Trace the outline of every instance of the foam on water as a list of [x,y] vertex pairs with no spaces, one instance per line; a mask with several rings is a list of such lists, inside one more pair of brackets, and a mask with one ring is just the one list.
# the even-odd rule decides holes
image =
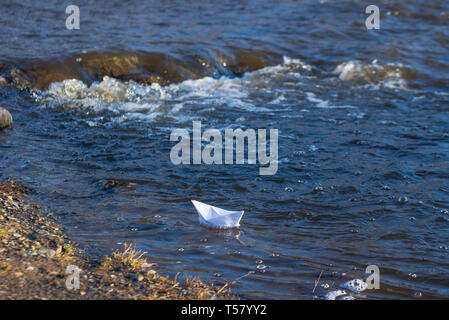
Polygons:
[[378,64],[377,58],[369,63],[362,63],[361,61],[355,60],[344,62],[337,66],[333,72],[334,74],[338,75],[339,79],[345,81],[355,81],[369,83],[373,88],[385,87],[391,89],[405,89],[407,85],[404,75],[406,69],[401,63],[389,63],[385,65]]
[[356,293],[359,293],[367,289],[368,287],[367,283],[365,282],[361,279],[355,279],[348,281],[340,286],[344,288]]
[[315,107],[325,109],[337,109],[356,108],[353,106],[349,105],[345,105],[339,106],[330,104],[330,102],[326,100],[324,100],[317,98],[315,94],[311,92],[306,92],[306,96],[307,100],[314,103],[315,105]]
[[348,293],[344,290],[335,290],[327,293],[324,298],[326,300],[336,300],[340,297],[348,295],[346,294]]
[[[149,84],[140,84],[131,80],[125,82],[106,76],[99,82],[94,82],[90,86],[77,79],[70,79],[60,82],[52,83],[47,91],[34,90],[35,98],[41,102],[43,108],[57,108],[65,110],[75,110],[83,113],[80,120],[86,122],[89,126],[117,124],[122,125],[130,122],[151,122],[162,119],[171,119],[177,122],[189,122],[209,113],[226,112],[230,109],[238,112],[263,113],[273,115],[278,111],[292,109],[292,102],[299,104],[311,102],[305,110],[313,108],[324,109],[356,109],[354,105],[329,100],[328,90],[318,85],[316,87],[312,84],[320,81],[312,67],[298,59],[284,57],[282,64],[267,67],[246,73],[241,77],[222,76],[218,78],[208,76],[198,79],[191,79],[165,86],[155,83]],[[392,89],[405,88],[406,82],[402,76],[404,68],[401,64],[389,64],[382,66],[375,60],[370,63],[362,63],[356,59],[339,65],[334,72],[342,82],[350,81],[373,88],[382,87]]]
[[[234,78],[223,76],[219,78],[207,77],[185,81],[165,86],[155,83],[149,85],[137,83],[133,81],[123,82],[117,79],[105,76],[101,82],[94,82],[89,86],[78,79],[70,79],[51,84],[48,90],[43,92],[35,90],[34,95],[38,101],[42,102],[44,107],[81,110],[85,111],[85,115],[90,115],[89,125],[95,125],[98,116],[107,112],[111,122],[121,123],[127,120],[138,121],[152,121],[160,117],[171,117],[179,120],[183,115],[183,110],[193,105],[208,106],[210,111],[214,108],[230,108],[253,112],[273,112],[286,99],[282,91],[282,86],[273,86],[274,82],[291,81],[297,81],[301,76],[301,72],[311,72],[311,67],[298,59],[284,58],[283,64],[268,67],[255,71],[246,73],[240,78]],[[270,109],[261,104],[256,102],[253,96],[261,92],[271,95]],[[106,118],[100,117],[103,122]]]

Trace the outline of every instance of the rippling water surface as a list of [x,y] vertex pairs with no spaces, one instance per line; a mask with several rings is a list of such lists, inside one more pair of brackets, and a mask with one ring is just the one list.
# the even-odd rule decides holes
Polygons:
[[[314,282],[323,270],[321,283],[338,285],[355,278],[366,278],[365,268],[372,264],[380,266],[381,289],[365,291],[359,298],[449,298],[449,81],[449,3],[445,1],[376,1],[381,11],[381,30],[365,29],[365,7],[371,3],[360,1],[284,1],[278,4],[262,1],[150,1],[143,3],[131,1],[79,1],[82,28],[76,32],[65,29],[65,7],[71,3],[22,1],[8,1],[0,12],[0,75],[12,83],[19,73],[32,89],[20,91],[11,86],[0,86],[0,105],[10,110],[15,120],[14,129],[0,133],[0,177],[20,179],[37,191],[39,200],[59,215],[70,236],[96,253],[103,254],[127,241],[146,251],[163,272],[192,276],[219,283],[242,277],[232,289],[243,298],[308,299],[325,295],[320,286],[313,294]],[[279,171],[273,176],[259,176],[258,165],[173,165],[170,160],[170,132],[177,127],[191,129],[196,119],[206,128],[279,128]],[[200,227],[190,199],[195,199],[229,209],[243,209],[247,211],[239,229],[220,231]]]

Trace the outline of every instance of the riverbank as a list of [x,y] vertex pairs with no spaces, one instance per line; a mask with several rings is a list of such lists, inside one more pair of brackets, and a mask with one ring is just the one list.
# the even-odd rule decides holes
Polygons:
[[[169,299],[209,299],[232,298],[228,290],[228,285],[216,287],[202,283],[198,278],[180,282],[161,275],[153,269],[154,265],[144,258],[144,253],[137,251],[128,245],[122,250],[114,252],[101,259],[93,258],[65,235],[64,230],[56,221],[53,216],[27,200],[28,189],[10,180],[0,182],[0,299]],[[76,268],[79,268],[79,289],[77,289],[74,277]]]

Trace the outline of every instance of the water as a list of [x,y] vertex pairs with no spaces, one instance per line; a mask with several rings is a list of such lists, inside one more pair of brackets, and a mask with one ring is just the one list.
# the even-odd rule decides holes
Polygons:
[[[260,0],[243,2],[150,1],[145,4],[127,1],[81,2],[81,30],[65,30],[65,7],[71,3],[11,1],[1,6],[0,60],[5,78],[11,65],[22,71],[35,89],[20,92],[0,85],[0,104],[12,112],[16,127],[0,134],[0,176],[22,180],[37,192],[36,199],[58,215],[72,238],[99,256],[128,241],[136,244],[162,272],[182,277],[199,276],[206,281],[221,283],[242,277],[232,289],[243,298],[308,299],[325,296],[320,287],[312,294],[315,281],[323,270],[322,283],[342,284],[354,278],[366,279],[365,268],[374,264],[380,267],[381,289],[364,291],[362,298],[449,298],[449,199],[448,136],[449,4],[445,1],[402,3],[398,1],[380,1],[381,30],[365,30],[364,1],[285,1],[280,4]],[[169,156],[173,144],[168,138],[175,127],[191,130],[194,120],[200,120],[205,128],[279,128],[279,168],[275,176],[259,176],[258,165],[172,165]],[[217,231],[200,226],[190,199],[195,199],[231,210],[246,210],[240,229]]]

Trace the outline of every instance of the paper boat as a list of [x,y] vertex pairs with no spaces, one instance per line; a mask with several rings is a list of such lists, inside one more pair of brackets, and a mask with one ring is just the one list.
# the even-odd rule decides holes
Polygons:
[[244,211],[230,211],[226,210],[203,203],[193,200],[192,202],[196,209],[199,215],[199,222],[210,227],[225,229],[231,228],[238,227],[244,213]]

